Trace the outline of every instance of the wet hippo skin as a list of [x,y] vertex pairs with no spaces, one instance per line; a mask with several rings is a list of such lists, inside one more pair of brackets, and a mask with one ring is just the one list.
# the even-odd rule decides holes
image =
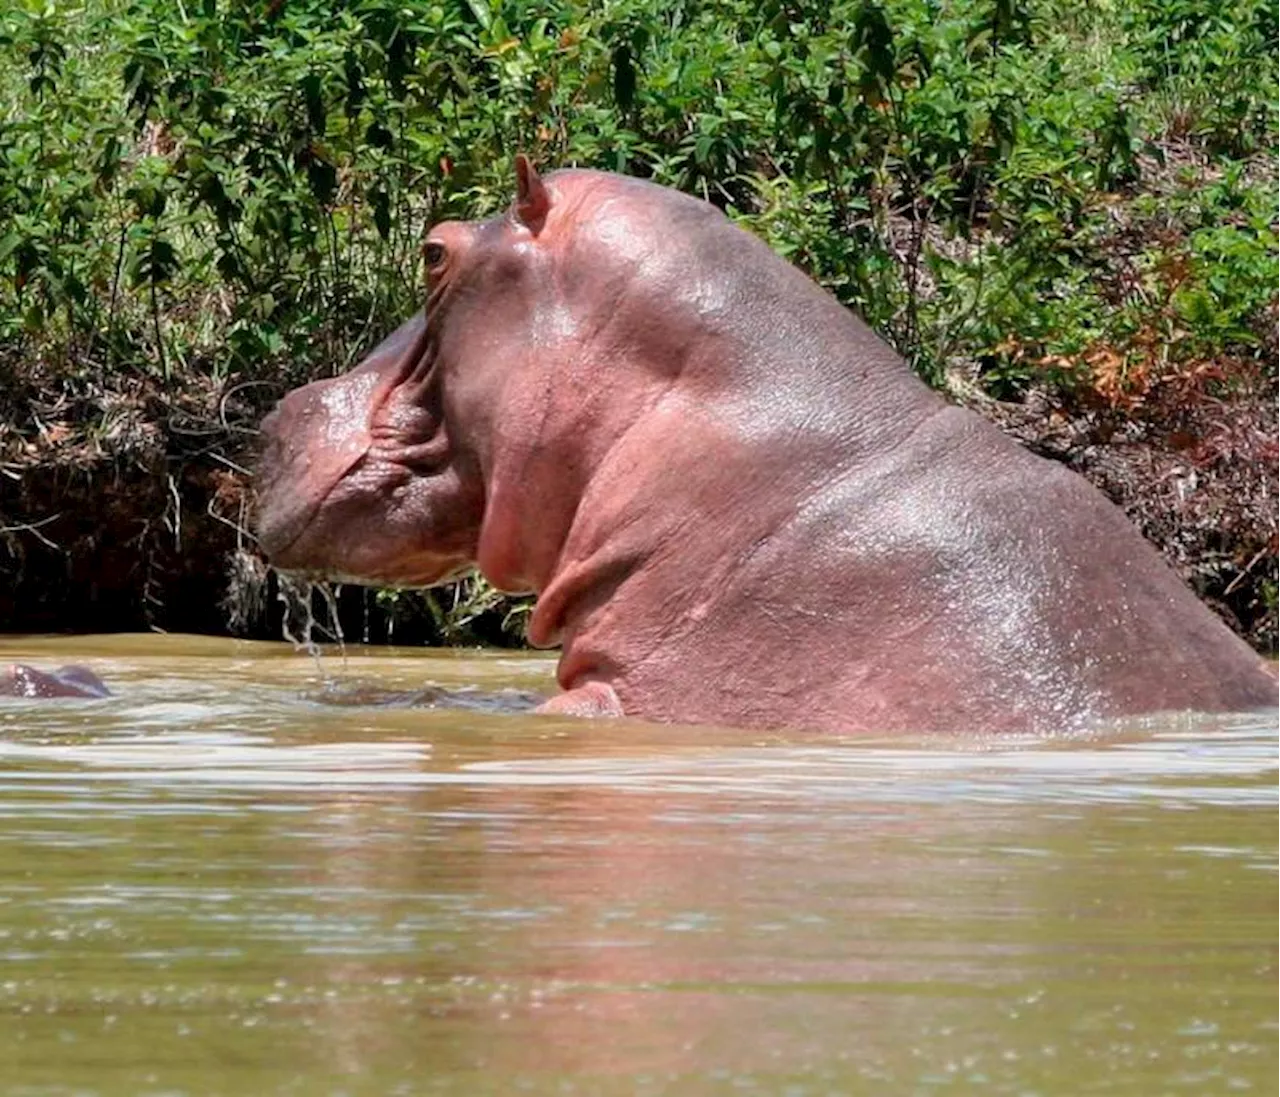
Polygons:
[[67,665],[51,671],[43,671],[24,664],[12,664],[0,670],[0,697],[51,698],[65,697],[78,698],[101,698],[110,696],[110,691],[102,680],[88,668],[78,665]]
[[563,647],[552,711],[750,727],[888,731],[1061,730],[1112,716],[1173,709],[1235,710],[1275,704],[1277,688],[1258,657],[1192,595],[1112,504],[1073,472],[1030,454],[972,413],[947,404],[851,312],[708,204],[637,179],[574,169],[539,177],[521,157],[510,212],[485,222],[439,224],[426,240],[427,305],[350,373],[290,392],[267,420],[259,483],[261,541],[277,567],[378,584],[433,585],[474,564],[499,589],[537,592],[530,642]]

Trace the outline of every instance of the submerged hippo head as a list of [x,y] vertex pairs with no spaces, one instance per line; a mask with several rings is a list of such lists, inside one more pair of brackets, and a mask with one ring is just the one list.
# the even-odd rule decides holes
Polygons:
[[0,670],[0,697],[43,698],[103,698],[111,696],[111,692],[103,681],[90,669],[81,665],[66,665],[51,671],[45,671],[23,664],[12,664]]

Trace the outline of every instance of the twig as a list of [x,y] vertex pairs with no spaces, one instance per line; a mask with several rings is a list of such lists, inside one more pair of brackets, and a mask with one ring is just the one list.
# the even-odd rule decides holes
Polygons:
[[61,517],[61,512],[32,523],[24,523],[8,526],[0,526],[0,535],[4,535],[23,532],[29,532],[48,547],[60,552],[63,551],[61,547],[39,532],[39,528],[56,521]]
[[1253,567],[1265,556],[1269,553],[1270,546],[1263,546],[1249,561],[1225,589],[1222,596],[1230,595],[1245,579],[1250,573]]
[[238,464],[215,450],[208,450],[208,456],[225,465],[232,470],[247,477],[252,477],[251,471]]
[[255,386],[276,387],[278,383],[271,381],[258,379],[243,381],[226,390],[219,401],[219,419],[224,429],[228,431],[236,431],[255,434],[259,433],[257,428],[244,427],[228,423],[226,414],[228,401],[237,393],[243,389]]
[[171,528],[174,535],[175,545],[175,550],[180,552],[181,548],[182,502],[174,477],[171,475],[167,477],[168,486],[175,510],[173,523]]
[[259,541],[254,534],[240,522],[232,520],[216,512],[213,508],[214,500],[209,499],[206,506],[206,512],[208,516],[232,529],[237,533],[238,543],[238,548],[243,549],[243,544],[246,540],[257,546]]
[[152,316],[157,349],[162,375],[167,382],[169,378],[169,368],[165,353],[155,281],[153,277],[150,284],[150,296]]

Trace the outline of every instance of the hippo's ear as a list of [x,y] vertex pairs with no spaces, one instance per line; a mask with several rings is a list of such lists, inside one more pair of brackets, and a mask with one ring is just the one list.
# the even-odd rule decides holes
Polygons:
[[528,158],[522,154],[517,154],[515,161],[517,180],[517,193],[514,205],[515,218],[526,227],[535,236],[541,231],[551,204],[550,196],[546,187]]

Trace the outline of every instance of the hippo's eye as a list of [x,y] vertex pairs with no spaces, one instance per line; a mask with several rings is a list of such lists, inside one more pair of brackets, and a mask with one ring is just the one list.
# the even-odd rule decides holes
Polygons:
[[446,256],[446,250],[443,244],[435,241],[428,241],[424,248],[424,255],[427,266],[433,269],[439,266],[444,260]]

